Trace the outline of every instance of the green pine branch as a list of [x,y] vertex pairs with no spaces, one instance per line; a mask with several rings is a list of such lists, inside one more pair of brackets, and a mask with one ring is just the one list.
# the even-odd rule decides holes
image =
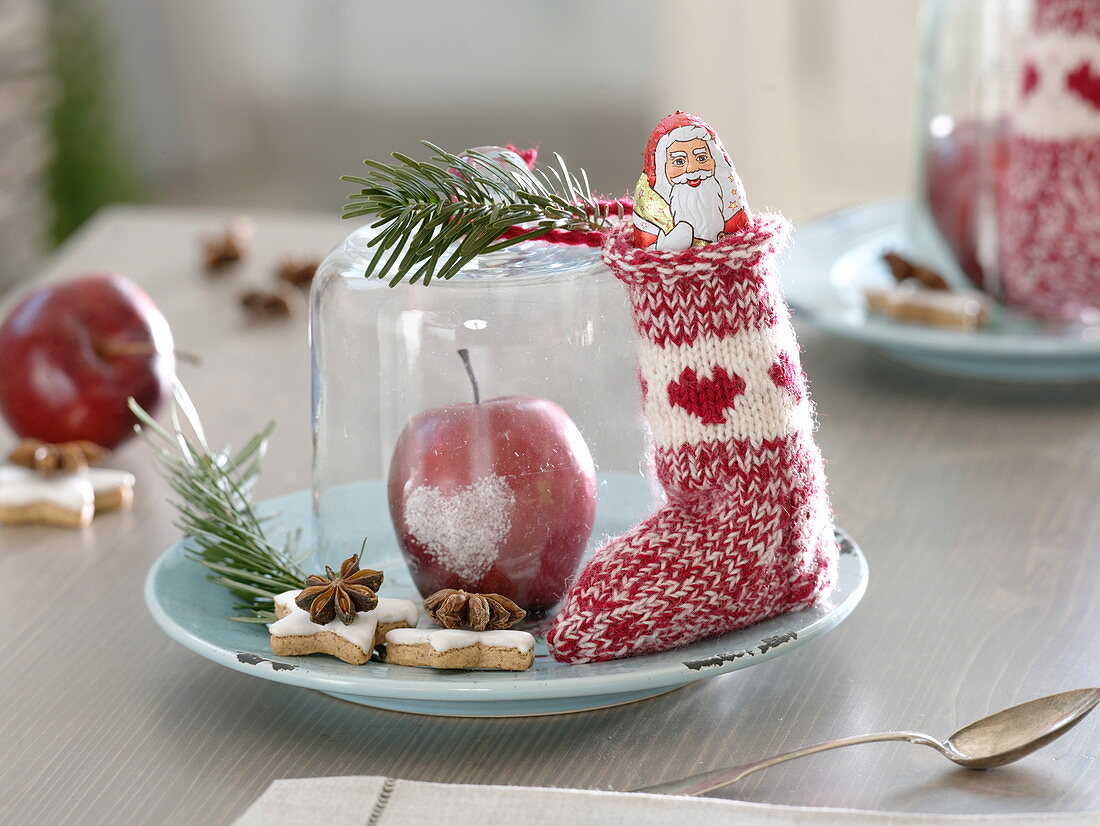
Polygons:
[[176,385],[170,409],[171,430],[163,428],[131,398],[128,405],[141,422],[140,433],[154,451],[154,465],[177,497],[172,502],[179,515],[175,525],[193,542],[195,550],[187,555],[208,568],[207,579],[229,589],[238,600],[235,609],[244,613],[232,618],[244,622],[273,622],[273,597],[285,591],[302,588],[307,575],[299,564],[302,556],[295,533],[280,547],[266,537],[263,518],[255,511],[251,493],[274,423],[268,425],[235,454],[210,449],[196,409],[181,386]]
[[[592,193],[584,170],[575,176],[558,154],[558,167],[532,171],[525,165],[504,165],[473,149],[456,156],[425,140],[421,143],[434,153],[430,162],[418,161],[400,153],[393,153],[394,165],[366,159],[367,172],[364,176],[345,176],[341,179],[362,186],[361,192],[348,196],[343,217],[374,216],[373,228],[382,228],[368,243],[375,251],[366,271],[372,276],[390,279],[390,287],[406,279],[427,284],[434,278],[450,278],[472,259],[562,229],[589,231],[609,229],[614,217],[622,218],[622,209],[603,206]],[[526,231],[512,238],[501,238],[502,233],[514,226],[523,226]]]

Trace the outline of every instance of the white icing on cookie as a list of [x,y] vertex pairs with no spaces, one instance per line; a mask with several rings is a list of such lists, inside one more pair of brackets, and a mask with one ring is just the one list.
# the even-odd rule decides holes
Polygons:
[[23,507],[43,502],[47,502],[74,512],[81,512],[94,502],[96,496],[110,493],[123,488],[132,488],[136,481],[134,475],[129,472],[102,468],[88,468],[81,471],[44,476],[33,470],[17,465],[0,465],[0,506],[13,507]]
[[500,545],[511,530],[511,518],[515,504],[515,496],[505,478],[497,475],[489,475],[448,495],[437,488],[425,485],[414,488],[405,499],[405,520],[409,533],[425,547],[434,560],[471,585],[479,581],[497,559]]
[[60,473],[46,477],[28,468],[16,465],[2,465],[0,469],[0,507],[23,507],[44,502],[52,504],[73,512],[81,512],[94,506],[95,491],[89,476],[84,473]]
[[360,611],[350,625],[346,625],[338,618],[324,625],[313,623],[309,617],[309,612],[299,607],[295,601],[301,590],[290,590],[274,597],[275,605],[290,612],[285,617],[269,625],[270,635],[278,637],[307,636],[323,631],[329,631],[347,640],[367,653],[373,649],[378,624],[403,622],[414,627],[419,620],[420,613],[417,604],[410,600],[379,597],[378,606],[373,610],[364,612]]
[[135,484],[136,480],[133,474],[126,471],[95,467],[81,472],[91,484],[96,495],[101,495],[113,492],[121,488],[132,488]]
[[435,650],[441,652],[470,647],[479,644],[487,647],[500,648],[511,648],[523,653],[530,652],[534,646],[534,638],[529,632],[510,630],[475,631],[452,629],[408,628],[390,630],[386,636],[386,642],[395,645],[419,645],[427,643]]

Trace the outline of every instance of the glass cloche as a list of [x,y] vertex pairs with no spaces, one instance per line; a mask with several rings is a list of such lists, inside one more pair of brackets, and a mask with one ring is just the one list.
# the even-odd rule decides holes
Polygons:
[[[356,229],[320,266],[312,289],[310,317],[313,387],[315,533],[320,561],[333,565],[365,544],[362,565],[373,568],[402,552],[416,586],[426,596],[443,587],[505,594],[536,614],[556,604],[579,565],[583,551],[600,541],[592,532],[595,512],[618,476],[644,485],[646,438],[641,416],[630,317],[624,294],[594,248],[531,240],[476,258],[450,279],[392,286],[370,275],[372,229]],[[379,500],[387,501],[389,518],[379,525]]]
[[929,262],[992,294],[1030,315],[1051,319],[1095,321],[1100,301],[1100,203],[1095,182],[1100,171],[1100,0],[925,0],[922,9],[922,36],[917,116],[918,182],[912,228],[915,246]]

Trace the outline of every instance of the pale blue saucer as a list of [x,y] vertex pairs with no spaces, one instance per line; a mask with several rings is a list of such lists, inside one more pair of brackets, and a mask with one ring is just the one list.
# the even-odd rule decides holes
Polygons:
[[909,205],[897,201],[866,204],[799,225],[794,234],[790,251],[781,266],[785,296],[798,314],[832,334],[871,345],[898,362],[937,373],[975,379],[1027,383],[1056,383],[1100,380],[1100,327],[1038,323],[999,307],[989,327],[970,332],[899,322],[867,314],[862,288],[871,285],[886,286],[894,282],[881,258],[883,252],[898,251],[920,261],[935,260],[931,254],[914,248],[906,228]]
[[[226,590],[205,580],[205,568],[185,557],[186,541],[178,542],[165,551],[150,570],[145,587],[145,600],[154,619],[171,638],[204,657],[255,677],[315,689],[352,702],[389,710],[449,716],[528,716],[596,709],[657,696],[700,679],[749,667],[790,651],[836,626],[855,608],[865,591],[869,569],[859,548],[847,537],[838,533],[841,549],[838,588],[816,607],[772,619],[746,629],[669,652],[598,664],[562,665],[551,659],[539,639],[534,666],[527,672],[439,671],[374,663],[354,667],[321,654],[305,657],[272,657],[265,626],[228,621],[232,600]],[[639,476],[604,474],[592,547],[604,537],[625,531],[649,501],[646,484]],[[385,525],[386,538],[371,549],[371,560],[385,560],[384,596],[418,598],[392,537],[383,484],[372,482],[375,492],[360,515],[365,524]],[[307,541],[311,517],[309,491],[300,491],[265,502],[263,511],[274,514],[272,529],[301,529]]]

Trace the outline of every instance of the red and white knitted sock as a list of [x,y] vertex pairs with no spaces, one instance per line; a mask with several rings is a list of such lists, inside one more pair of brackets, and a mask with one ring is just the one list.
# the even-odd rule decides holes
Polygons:
[[1006,301],[1045,317],[1076,317],[1089,308],[1100,308],[1100,139],[1100,0],[1038,0],[1035,5],[1032,33],[1026,45],[1019,83],[1019,99],[1009,125],[1005,168],[998,181],[1000,254],[1003,284]]
[[674,253],[635,248],[629,224],[615,229],[604,249],[604,259],[626,287],[637,331],[644,410],[653,430],[657,476],[668,496],[667,506],[598,551],[572,586],[546,637],[556,659],[573,663],[600,661],[674,648],[813,604],[834,582],[837,557],[820,455],[812,438],[813,416],[794,335],[772,262],[789,228],[778,216],[757,216],[749,227],[708,245]]

